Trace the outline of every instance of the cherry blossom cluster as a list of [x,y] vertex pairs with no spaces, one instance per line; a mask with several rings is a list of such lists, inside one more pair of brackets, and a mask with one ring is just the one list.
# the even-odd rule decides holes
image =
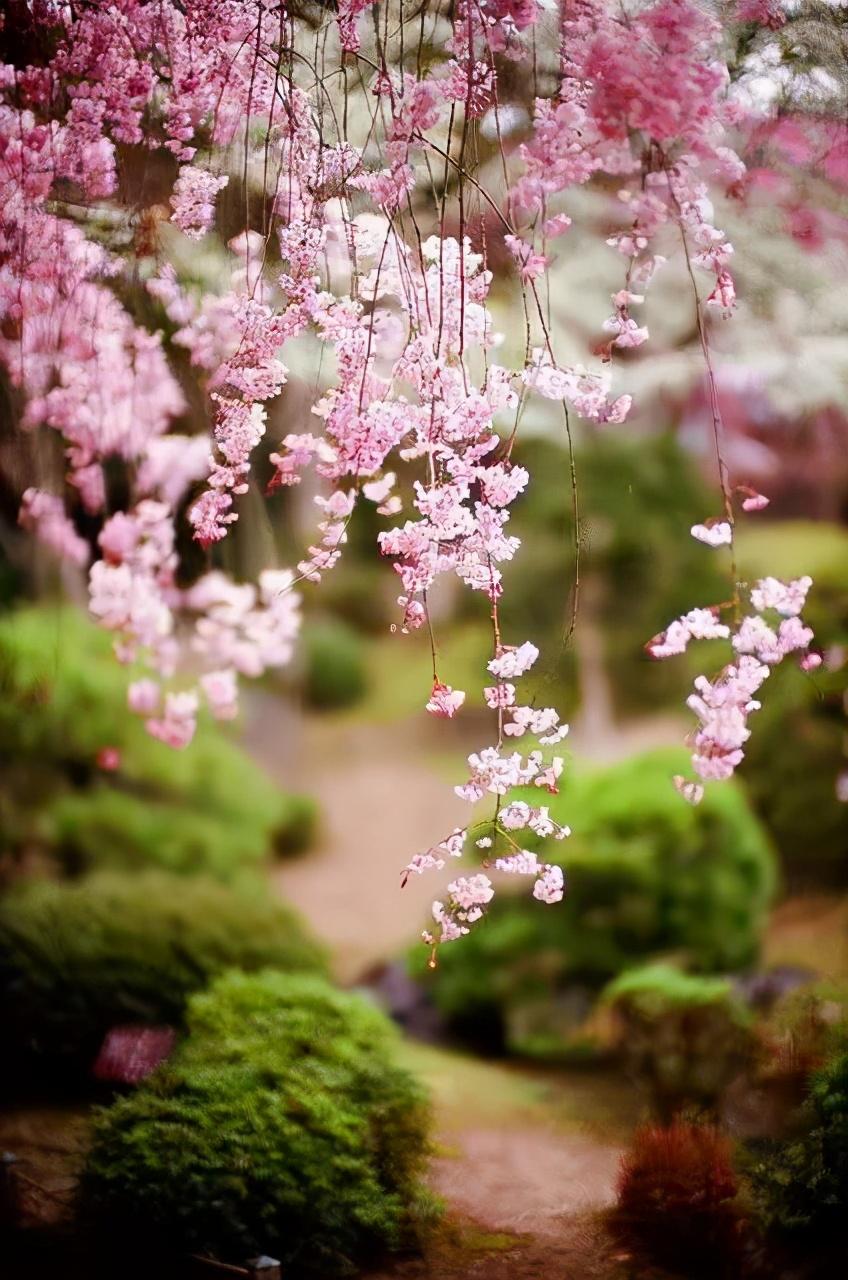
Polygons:
[[[797,655],[802,672],[814,671],[822,662],[820,654],[810,648],[815,635],[800,617],[812,580],[809,576],[786,582],[769,576],[756,582],[747,592],[749,611],[742,612],[741,594],[734,583],[734,599],[726,604],[707,608],[697,607],[672,622],[646,645],[647,653],[658,660],[684,653],[692,640],[729,641],[733,658],[711,679],[699,674],[687,703],[699,721],[692,738],[692,765],[701,783],[676,776],[673,783],[690,803],[698,804],[703,796],[703,781],[729,779],[744,759],[744,746],[751,734],[747,718],[762,705],[756,696],[774,667],[791,654]],[[694,525],[691,536],[713,548],[732,544],[733,522],[720,519]],[[762,510],[768,500],[744,486],[742,506],[748,510]]]
[[[201,699],[222,719],[236,714],[236,672],[255,674],[289,659],[299,616],[291,575],[269,575],[236,611],[225,589],[202,596],[178,588],[175,520],[186,490],[210,470],[210,438],[170,433],[187,404],[159,335],[139,325],[120,300],[133,264],[103,245],[96,222],[112,212],[119,185],[118,146],[164,146],[182,162],[172,195],[173,221],[190,238],[206,233],[214,217],[214,200],[229,178],[192,163],[201,134],[217,146],[228,145],[246,113],[272,112],[277,78],[254,60],[256,47],[270,51],[280,22],[271,5],[248,8],[232,0],[191,0],[179,5],[122,0],[77,7],[46,3],[33,6],[29,20],[52,56],[44,64],[0,67],[0,357],[20,398],[20,425],[25,432],[48,428],[60,435],[65,449],[68,491],[101,526],[94,546],[78,532],[67,497],[29,487],[22,496],[19,521],[56,555],[88,571],[91,614],[115,635],[119,660],[144,665],[155,675],[132,682],[128,705],[145,718],[150,732],[179,748],[189,744]],[[155,285],[182,342],[206,369],[228,368],[212,389],[222,402],[215,431],[222,457],[215,460],[214,479],[221,488],[239,488],[246,455],[261,436],[265,399],[282,381],[274,357],[277,345],[264,330],[247,361],[243,347],[257,329],[247,283],[235,270],[233,293],[224,305],[193,305],[165,264]],[[106,465],[117,459],[126,466],[130,501],[107,519]]]
[[[424,930],[423,939],[434,951],[439,944],[459,939],[483,916],[496,891],[486,870],[533,878],[533,896],[542,903],[556,903],[565,893],[562,867],[540,860],[535,852],[521,847],[515,833],[530,832],[537,840],[566,839],[571,830],[551,818],[547,805],[535,805],[517,796],[509,800],[511,791],[537,787],[555,796],[564,764],[563,757],[545,750],[558,744],[569,731],[554,708],[537,708],[517,703],[515,681],[528,673],[540,651],[529,641],[517,646],[499,646],[487,669],[496,682],[483,690],[486,706],[495,713],[496,744],[468,756],[469,778],[454,788],[459,797],[474,806],[491,794],[495,801],[494,814],[455,831],[447,839],[414,857],[403,871],[403,884],[413,874],[442,870],[447,858],[461,858],[470,835],[484,856],[484,871],[450,882],[445,899],[433,902],[432,913],[435,927]],[[451,719],[465,702],[465,693],[453,690],[436,680],[427,709],[437,716]],[[540,745],[526,752],[506,750],[506,739],[528,735]]]
[[[551,212],[563,193],[602,174],[619,179],[620,227],[607,240],[625,259],[624,287],[611,296],[614,308],[604,327],[610,337],[607,352],[640,346],[649,338],[648,328],[631,315],[631,308],[643,304],[645,289],[667,258],[655,248],[659,235],[667,227],[677,228],[686,242],[688,260],[712,279],[707,304],[725,312],[734,307],[735,291],[728,264],[734,249],[721,230],[713,225],[708,183],[732,186],[744,175],[744,165],[728,143],[727,128],[734,116],[727,101],[728,71],[719,54],[722,26],[700,6],[674,0],[630,8],[594,0],[577,0],[562,8],[562,80],[558,99],[537,100],[534,136],[521,147],[526,169],[511,193],[515,207],[533,212],[544,243],[568,229],[569,216]],[[630,403],[622,397],[614,414],[590,413],[597,421],[621,421]]]

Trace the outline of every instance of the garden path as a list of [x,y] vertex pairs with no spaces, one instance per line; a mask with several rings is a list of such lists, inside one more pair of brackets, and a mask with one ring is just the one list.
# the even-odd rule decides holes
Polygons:
[[[431,1088],[435,1101],[439,1153],[432,1167],[433,1188],[446,1200],[459,1236],[446,1246],[442,1235],[427,1259],[406,1261],[370,1280],[444,1280],[475,1275],[491,1280],[611,1280],[624,1274],[625,1262],[605,1230],[599,1213],[613,1201],[618,1158],[635,1108],[631,1096],[603,1103],[604,1090],[622,1087],[577,1074],[541,1086],[532,1072],[485,1063],[441,1050],[407,1045],[414,1068]],[[423,926],[433,887],[415,876],[402,891],[398,873],[411,853],[450,833],[468,814],[447,783],[453,760],[437,753],[427,722],[372,725],[350,717],[301,717],[265,694],[247,705],[245,745],[283,786],[312,793],[320,805],[321,832],[317,847],[303,858],[282,863],[274,870],[274,884],[329,945],[340,981],[353,983],[377,963],[400,954]],[[679,722],[651,721],[624,733],[592,734],[573,746],[596,759],[611,759],[679,739]],[[474,743],[464,744],[458,736],[451,739],[457,764]],[[529,1106],[524,1093],[542,1090]]]

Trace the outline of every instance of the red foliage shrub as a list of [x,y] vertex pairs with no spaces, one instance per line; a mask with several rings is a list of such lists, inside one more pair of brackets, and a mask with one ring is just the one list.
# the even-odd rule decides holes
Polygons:
[[661,1261],[685,1268],[685,1274],[724,1274],[738,1255],[741,1221],[736,1202],[738,1185],[732,1162],[732,1149],[729,1140],[713,1128],[677,1122],[667,1127],[645,1126],[636,1131],[630,1151],[623,1156],[618,1180],[617,1231],[631,1247],[642,1247]]

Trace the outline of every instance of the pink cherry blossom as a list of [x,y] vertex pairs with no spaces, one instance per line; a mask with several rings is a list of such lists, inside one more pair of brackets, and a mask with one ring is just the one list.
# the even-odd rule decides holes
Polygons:
[[151,679],[145,678],[133,682],[128,686],[127,699],[130,710],[139,715],[152,715],[159,707],[161,696],[160,684]]
[[212,226],[215,214],[215,200],[218,192],[226,186],[229,180],[228,175],[216,176],[204,169],[193,165],[185,165],[180,169],[171,200],[174,222],[189,238],[200,239]]
[[533,886],[533,897],[544,903],[552,904],[562,900],[564,893],[564,877],[562,869],[556,865],[548,865]]
[[728,522],[719,520],[708,524],[703,523],[694,525],[690,530],[692,537],[714,548],[732,543],[733,534],[732,527]]
[[535,662],[539,655],[538,647],[527,641],[517,647],[505,647],[497,657],[488,663],[489,672],[501,679],[513,680],[525,674]]
[[23,493],[18,520],[21,526],[34,532],[38,539],[56,555],[80,566],[86,565],[90,557],[88,545],[78,533],[67,515],[62,499],[34,488],[29,488]]
[[503,239],[518,266],[521,277],[525,282],[534,280],[543,274],[548,263],[547,257],[536,253],[531,245],[512,235],[507,234]]
[[742,509],[749,512],[756,511],[764,511],[769,504],[769,500],[761,493],[757,493],[757,489],[752,489],[747,485],[737,485],[737,493],[743,494],[742,503]]
[[430,698],[426,705],[426,709],[436,717],[450,719],[456,714],[465,701],[466,694],[460,690],[454,690],[448,685],[435,681],[433,687]]
[[767,577],[758,581],[751,591],[751,601],[755,609],[759,612],[773,609],[785,617],[797,616],[803,609],[809,589],[812,585],[812,577],[804,576],[798,579],[785,583],[773,577]]
[[234,669],[207,672],[201,676],[199,682],[207,701],[209,708],[216,719],[227,720],[234,719],[238,712],[237,687],[237,675]]
[[703,798],[704,794],[704,787],[701,785],[688,780],[680,775],[674,775],[673,782],[675,788],[689,804],[695,805],[699,804]]
[[537,856],[533,851],[521,850],[517,853],[496,859],[495,864],[495,869],[509,874],[528,875],[536,875],[539,871],[539,865]]
[[730,637],[730,627],[720,621],[715,610],[699,608],[695,608],[680,618],[673,621],[665,631],[658,634],[645,646],[650,656],[659,659],[684,653],[691,639],[725,639]]
[[161,718],[151,718],[146,722],[149,733],[176,750],[186,749],[195,734],[198,699],[196,694],[188,692],[166,694],[164,713]]
[[502,709],[512,706],[515,701],[515,685],[504,681],[495,686],[488,686],[484,688],[484,696],[487,706],[493,710]]
[[[554,751],[569,727],[517,685],[540,656],[530,639],[514,645],[499,612],[511,562],[522,550],[510,518],[531,480],[521,461],[523,410],[539,396],[592,424],[623,424],[632,408],[631,375],[654,345],[639,312],[658,270],[673,252],[691,279],[707,384],[714,385],[710,335],[735,307],[734,246],[716,219],[714,195],[743,191],[746,166],[731,144],[749,132],[760,151],[782,147],[804,163],[819,121],[766,120],[753,129],[729,94],[726,23],[697,0],[653,0],[625,6],[579,0],[535,30],[549,4],[530,0],[461,1],[440,14],[437,57],[393,56],[393,42],[419,31],[417,12],[390,23],[371,62],[371,0],[346,0],[306,18],[264,0],[106,0],[96,4],[28,6],[28,20],[45,56],[0,70],[0,355],[24,431],[48,436],[52,447],[22,451],[62,459],[54,494],[21,480],[20,524],[77,570],[88,567],[89,612],[112,635],[117,660],[136,665],[126,698],[154,736],[178,750],[191,742],[201,701],[216,718],[237,716],[238,682],[290,661],[300,622],[299,579],[311,590],[341,563],[361,498],[387,520],[377,544],[398,582],[398,636],[426,627],[443,669],[425,705],[437,718],[452,718],[465,702],[436,643],[432,607],[446,579],[470,590],[492,627],[484,700],[491,730],[455,791],[467,802],[491,805],[470,839],[504,871],[533,876],[536,899],[555,903],[564,893],[563,871],[514,845],[511,830],[561,841],[570,830],[521,796],[556,792],[565,762]],[[761,685],[786,655],[814,671],[813,635],[800,616],[811,581],[763,578],[751,588],[731,580],[725,605],[689,608],[646,646],[655,659],[683,653],[692,640],[719,642],[722,656],[694,686],[693,765],[701,779],[729,777],[741,761]],[[617,274],[603,342],[583,352],[550,325],[549,242],[566,232],[583,185],[610,202],[596,234]],[[260,488],[291,488],[301,483],[313,516],[294,570],[265,567],[253,581],[235,581],[220,570],[220,548]],[[494,887],[484,873],[456,878],[434,903],[430,947],[461,937],[490,909]],[[713,406],[723,515],[691,528],[708,547],[733,546],[733,494],[745,513],[764,509],[765,497],[728,479],[718,404]],[[466,847],[465,829],[412,856],[401,877],[442,869]],[[177,174],[157,162],[151,190],[127,192],[124,158],[164,149]],[[477,123],[504,161],[495,188],[471,148],[453,143]],[[787,15],[773,0],[743,0],[731,20],[778,27]],[[496,320],[520,298],[530,346],[502,340]],[[443,168],[440,217],[420,231],[415,216]],[[492,302],[493,267],[508,254],[511,299]],[[217,199],[228,184],[239,189],[216,222],[228,238],[214,236]],[[539,94],[530,114],[513,98],[530,80]],[[317,350],[316,371],[289,384],[288,363],[301,372]],[[293,73],[290,52],[303,44],[313,59]],[[702,783],[676,779],[683,798],[696,802]],[[284,434],[267,455],[261,447],[270,422]],[[186,259],[186,241],[208,236],[203,252]],[[334,111],[331,86],[344,87],[345,112]],[[556,27],[557,57],[538,59]]]

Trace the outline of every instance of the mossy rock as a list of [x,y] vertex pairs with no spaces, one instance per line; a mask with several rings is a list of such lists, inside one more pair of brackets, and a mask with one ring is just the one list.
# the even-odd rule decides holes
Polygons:
[[83,1183],[84,1205],[125,1243],[205,1254],[233,1264],[264,1252],[282,1260],[285,1276],[349,1274],[370,1256],[410,1246],[433,1207],[420,1181],[427,1150],[427,1108],[420,1087],[394,1060],[395,1031],[383,1015],[362,999],[337,991],[320,978],[266,973],[257,975],[229,974],[189,1002],[188,1035],[173,1057],[132,1095],[120,1099],[96,1118],[93,1145]]
[[717,975],[689,974],[671,965],[656,963],[623,973],[604,990],[602,998],[615,1011],[621,1052],[631,1073],[649,1093],[656,1113],[667,1122],[685,1107],[713,1111],[729,1085],[753,1059],[754,1047],[751,1015],[729,980]]

